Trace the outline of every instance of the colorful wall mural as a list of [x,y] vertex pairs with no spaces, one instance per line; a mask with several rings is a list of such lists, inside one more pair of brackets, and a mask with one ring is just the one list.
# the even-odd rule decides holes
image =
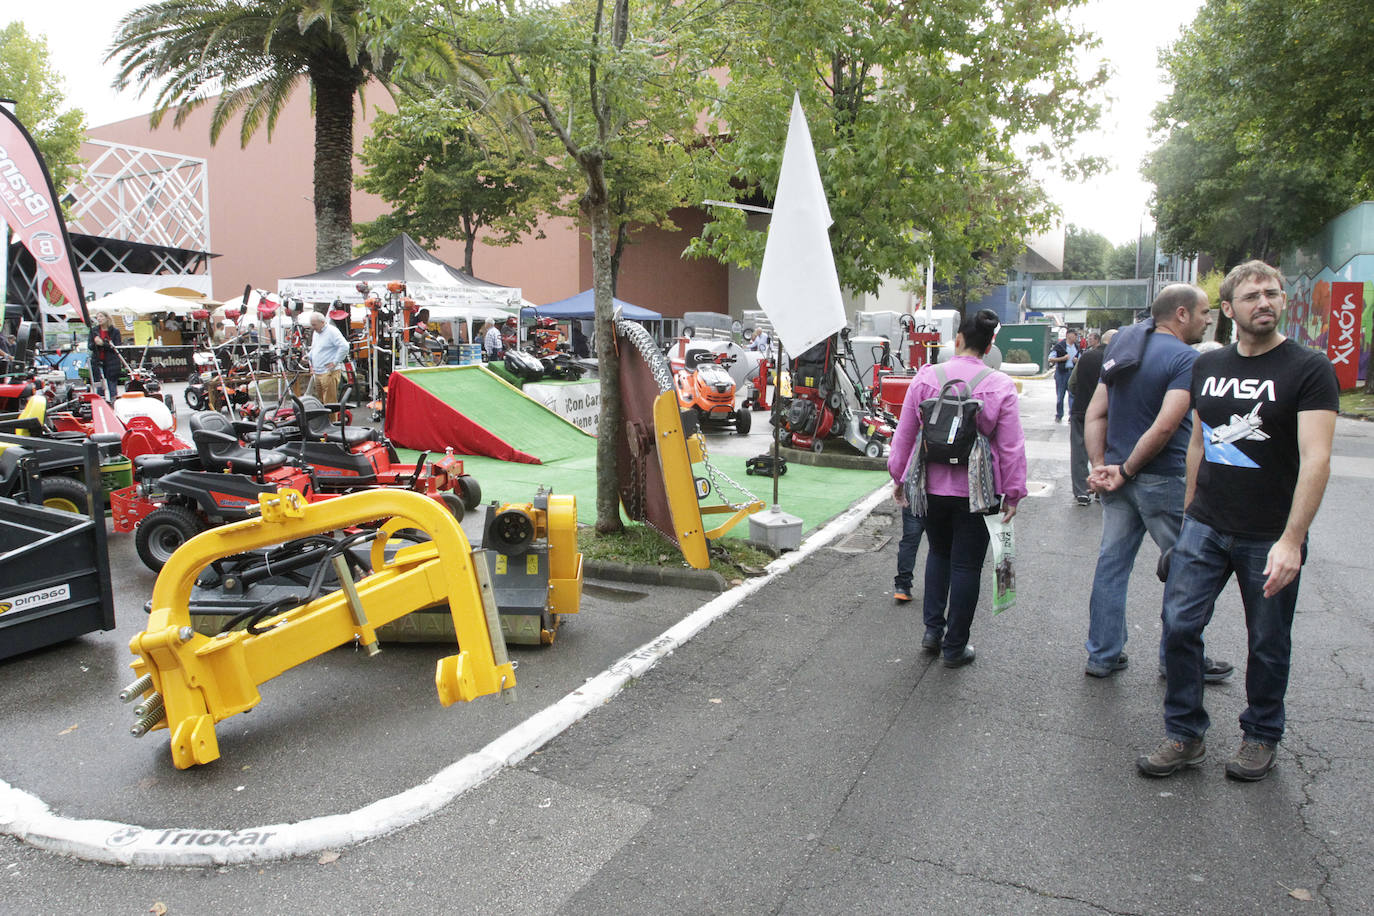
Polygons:
[[1371,334],[1374,329],[1374,202],[1364,202],[1330,221],[1319,234],[1297,249],[1286,254],[1281,263],[1288,295],[1283,334],[1309,347],[1326,352],[1330,338],[1330,320],[1333,282],[1353,282],[1362,284],[1364,305],[1360,341],[1359,372],[1361,379],[1368,378]]

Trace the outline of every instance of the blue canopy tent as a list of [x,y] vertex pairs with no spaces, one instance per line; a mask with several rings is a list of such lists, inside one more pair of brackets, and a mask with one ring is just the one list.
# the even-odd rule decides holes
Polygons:
[[[545,305],[521,308],[521,318],[594,319],[594,292],[589,289],[566,299]],[[663,319],[661,314],[616,298],[612,300],[614,308],[621,310],[624,319],[639,321],[658,321]]]

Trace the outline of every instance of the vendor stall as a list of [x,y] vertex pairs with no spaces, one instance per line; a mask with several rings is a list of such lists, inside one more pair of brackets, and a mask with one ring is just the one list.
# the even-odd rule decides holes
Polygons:
[[429,308],[433,318],[439,306],[453,306],[483,310],[492,316],[513,314],[522,301],[519,288],[506,287],[470,276],[440,260],[425,250],[409,236],[402,233],[382,247],[338,266],[312,274],[279,280],[278,296],[316,303],[333,303],[357,304],[366,300],[366,294],[358,288],[364,282],[379,293],[392,281],[405,283],[407,295],[415,300],[417,306]]

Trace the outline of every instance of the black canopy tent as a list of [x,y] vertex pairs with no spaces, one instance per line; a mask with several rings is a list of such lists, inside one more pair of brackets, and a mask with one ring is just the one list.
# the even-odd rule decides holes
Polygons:
[[282,297],[325,303],[337,300],[351,304],[361,303],[365,297],[357,288],[360,281],[367,281],[376,293],[384,293],[385,287],[392,280],[406,283],[407,293],[418,305],[429,309],[433,318],[450,317],[442,313],[443,307],[452,306],[467,310],[486,308],[497,310],[518,309],[521,304],[520,288],[506,287],[467,275],[426,251],[407,234],[403,233],[371,252],[332,268],[312,274],[278,280],[278,294]]

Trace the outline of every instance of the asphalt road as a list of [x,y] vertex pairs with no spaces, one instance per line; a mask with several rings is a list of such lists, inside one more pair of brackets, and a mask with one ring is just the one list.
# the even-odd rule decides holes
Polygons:
[[[978,661],[951,672],[919,652],[919,610],[893,606],[890,593],[898,526],[889,503],[874,512],[852,540],[823,549],[755,594],[552,742],[419,823],[367,844],[285,862],[195,869],[113,867],[75,861],[0,836],[0,913],[142,913],[161,902],[169,913],[348,913],[492,910],[523,914],[628,912],[1210,914],[1373,912],[1374,714],[1365,680],[1374,652],[1367,519],[1374,504],[1374,425],[1340,420],[1332,480],[1314,528],[1297,620],[1287,734],[1276,771],[1256,785],[1226,781],[1221,767],[1239,739],[1242,677],[1206,691],[1214,725],[1208,764],[1164,782],[1137,777],[1132,760],[1159,740],[1162,685],[1151,663],[1160,628],[1154,550],[1143,547],[1128,601],[1133,666],[1107,682],[1083,677],[1083,640],[1100,511],[1075,506],[1067,490],[1067,428],[1050,422],[1052,382],[1028,382],[1023,402],[1032,480],[1045,484],[1017,516],[1019,605],[993,618],[986,594],[972,632]],[[0,778],[39,795],[61,813],[143,823],[236,826],[347,810],[421,779],[690,611],[702,595],[643,588],[641,597],[599,589],[550,650],[521,650],[519,703],[485,700],[444,710],[433,699],[431,650],[395,646],[373,660],[342,650],[273,682],[261,708],[225,723],[224,760],[184,773],[169,766],[163,732],[134,742],[113,693],[151,581],[127,548],[120,567],[120,628],[0,666]],[[1235,587],[1228,588],[1207,633],[1209,654],[1244,664],[1244,628]]]

